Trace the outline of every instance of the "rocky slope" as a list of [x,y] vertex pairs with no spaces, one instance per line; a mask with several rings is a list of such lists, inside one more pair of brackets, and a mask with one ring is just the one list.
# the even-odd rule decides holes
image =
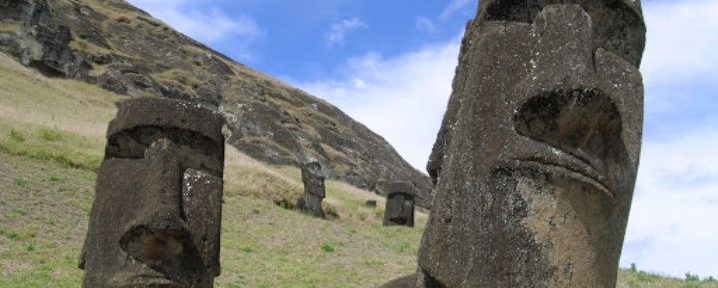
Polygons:
[[79,79],[130,97],[142,96],[165,97],[191,100],[214,108],[226,117],[231,135],[227,142],[253,157],[273,164],[297,164],[307,158],[315,158],[325,165],[330,178],[342,180],[364,189],[378,191],[382,179],[411,181],[416,187],[419,205],[429,207],[431,202],[431,184],[427,176],[412,168],[385,140],[328,103],[244,66],[182,34],[122,0],[0,0],[0,50],[15,57],[25,65],[33,67],[48,75]]

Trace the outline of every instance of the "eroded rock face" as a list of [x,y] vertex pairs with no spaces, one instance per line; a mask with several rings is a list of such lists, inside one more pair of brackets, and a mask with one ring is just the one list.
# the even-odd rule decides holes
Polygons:
[[0,38],[4,39],[0,49],[17,56],[24,65],[35,67],[42,72],[50,75],[57,76],[80,78],[86,76],[91,66],[83,54],[72,50],[70,46],[72,35],[70,28],[57,22],[54,18],[52,11],[46,0],[6,0],[0,2],[0,22],[10,25],[18,26],[17,31],[0,33]]
[[414,227],[414,212],[415,208],[414,189],[410,182],[393,182],[386,186],[387,194],[387,199],[384,219],[382,224],[385,226],[403,226]]
[[302,164],[301,168],[304,187],[305,192],[298,201],[297,208],[301,211],[319,218],[325,218],[325,214],[322,208],[321,204],[325,196],[325,183],[324,185],[325,176],[322,171],[322,167],[320,163],[316,161],[307,161]]
[[642,131],[643,89],[639,67],[645,41],[645,29],[639,0],[581,1],[482,0],[477,18],[468,26],[448,110],[429,167],[437,186],[437,194],[419,254],[418,287],[615,287],[616,276],[638,165]]
[[214,278],[220,274],[219,252],[220,241],[221,205],[223,188],[224,140],[221,130],[224,122],[221,117],[208,110],[187,102],[163,99],[138,98],[120,102],[117,116],[109,125],[105,158],[98,173],[96,193],[80,265],[85,271],[83,287],[213,287]]

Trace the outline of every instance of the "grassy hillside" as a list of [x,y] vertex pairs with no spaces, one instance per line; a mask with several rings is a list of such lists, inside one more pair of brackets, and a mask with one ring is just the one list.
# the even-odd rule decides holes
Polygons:
[[[121,97],[89,85],[69,80],[49,79],[23,67],[0,53],[0,188],[0,287],[79,287],[83,272],[76,268],[94,193],[95,171],[101,161],[106,124],[115,114],[114,102]],[[417,214],[417,229],[381,227],[383,208],[370,209],[362,206],[367,199],[377,200],[383,206],[383,199],[343,183],[328,181],[326,208],[338,217],[330,220],[319,220],[279,207],[274,203],[293,203],[302,191],[299,169],[290,167],[265,165],[227,146],[222,241],[222,274],[217,280],[218,287],[373,287],[397,276],[414,272],[416,254],[427,215]],[[619,275],[620,287],[718,287],[717,283],[669,279],[641,272],[626,270]]]
[[[78,287],[83,272],[76,268],[94,192],[95,172],[102,158],[106,125],[115,113],[114,102],[121,97],[79,82],[47,78],[15,63],[12,59],[0,54],[0,184],[2,188],[0,202],[0,287]],[[382,283],[398,275],[412,272],[422,228],[413,229],[381,227],[382,208],[367,208],[362,205],[369,199],[377,200],[382,207],[384,199],[343,183],[328,181],[326,208],[339,217],[329,221],[316,219],[279,207],[275,203],[294,203],[302,191],[299,169],[291,167],[264,165],[227,145],[222,242],[222,276],[217,279],[218,287],[366,287]],[[426,215],[419,213],[417,221],[420,227],[426,223]]]

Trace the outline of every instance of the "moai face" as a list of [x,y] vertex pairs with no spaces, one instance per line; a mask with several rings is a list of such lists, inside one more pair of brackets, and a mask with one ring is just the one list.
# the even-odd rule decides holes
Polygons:
[[88,232],[80,265],[85,271],[84,287],[213,287],[213,280],[220,272],[219,257],[224,140],[221,131],[223,119],[208,110],[188,103],[166,99],[143,98],[124,101],[119,104],[117,117],[110,123],[105,158],[98,173],[96,196],[92,209]]
[[319,218],[325,218],[325,214],[322,208],[321,204],[325,196],[325,186],[324,181],[325,177],[322,171],[321,163],[314,161],[310,161],[302,164],[301,171],[302,169],[302,178],[305,192],[297,202],[297,208],[301,211]]
[[414,215],[415,203],[412,184],[405,182],[399,182],[388,185],[388,191],[385,214],[383,225],[386,226],[403,226],[414,227]]
[[439,153],[443,160],[433,166],[438,173],[437,195],[419,254],[419,287],[615,287],[616,274],[638,166],[642,130],[643,90],[639,67],[645,41],[645,30],[639,0],[545,0],[481,0],[480,13],[467,29],[451,101],[461,104],[444,119],[449,140]]
[[304,185],[304,189],[306,194],[311,194],[317,196],[321,198],[325,198],[325,188],[324,183],[325,177],[322,171],[322,168],[320,163],[316,161],[310,161],[302,164],[302,178]]

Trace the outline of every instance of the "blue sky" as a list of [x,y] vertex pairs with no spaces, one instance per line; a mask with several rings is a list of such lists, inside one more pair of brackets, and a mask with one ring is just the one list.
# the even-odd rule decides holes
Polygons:
[[[327,100],[387,139],[407,161],[422,171],[434,140],[449,96],[461,38],[465,24],[476,12],[476,0],[439,0],[423,1],[401,0],[203,0],[129,0],[172,26],[245,64]],[[718,99],[718,16],[718,0],[643,0],[644,11],[649,31],[647,47],[642,67],[646,89],[644,142],[638,181],[621,263],[625,267],[635,262],[640,269],[678,276],[690,271],[703,276],[718,276],[718,231],[714,223],[718,218]]]

